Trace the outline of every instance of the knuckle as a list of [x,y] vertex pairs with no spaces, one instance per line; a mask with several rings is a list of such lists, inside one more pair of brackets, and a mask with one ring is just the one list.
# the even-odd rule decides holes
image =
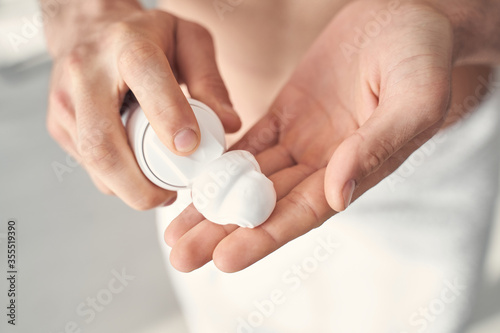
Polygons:
[[131,41],[125,44],[118,56],[118,62],[121,69],[126,71],[131,70],[136,70],[141,68],[153,58],[158,57],[164,55],[160,48],[151,42],[141,39],[136,39],[138,40]]
[[136,27],[133,22],[125,21],[119,21],[109,25],[107,29],[107,33],[110,38],[110,40],[115,41],[124,41],[142,36]]
[[378,151],[368,151],[366,154],[365,158],[363,159],[364,163],[362,165],[362,172],[364,176],[366,176],[370,174],[376,170],[385,160],[383,157],[383,153],[377,150]]
[[393,155],[396,150],[394,143],[388,140],[382,139],[377,139],[370,145],[368,149],[364,154],[362,158],[361,170],[364,176],[366,176],[372,173],[378,169],[389,157]]
[[110,35],[114,36],[119,38],[130,33],[133,33],[134,31],[132,24],[126,21],[119,21],[113,23],[108,27],[108,31]]
[[70,98],[67,93],[63,90],[53,90],[49,95],[49,113],[53,113],[52,117],[56,117],[61,119],[62,123],[67,123],[69,120],[74,119],[74,113],[71,105]]
[[69,105],[68,96],[65,91],[61,90],[62,89],[57,89],[50,92],[49,97],[49,105],[52,107],[56,109],[69,109]]
[[292,190],[284,199],[290,203],[298,211],[300,216],[308,216],[312,222],[311,224],[315,227],[321,224],[322,220],[311,202],[305,195],[300,192],[296,190]]
[[104,173],[108,173],[115,169],[118,161],[118,152],[113,142],[109,136],[101,132],[95,132],[95,133],[85,136],[80,142],[77,149],[87,165]]
[[76,47],[66,55],[65,60],[65,66],[70,74],[79,76],[84,75],[85,70],[85,66],[88,54],[88,50],[87,46],[82,45],[77,47]]

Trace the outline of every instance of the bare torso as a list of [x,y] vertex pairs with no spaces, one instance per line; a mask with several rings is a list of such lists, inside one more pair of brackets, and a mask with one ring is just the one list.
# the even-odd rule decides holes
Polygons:
[[[160,7],[179,16],[199,23],[207,28],[212,34],[216,48],[219,67],[230,93],[233,102],[244,123],[243,131],[250,126],[266,112],[272,101],[292,72],[302,56],[322,30],[335,15],[349,0],[315,0],[311,1],[267,0],[160,0]],[[491,68],[478,66],[469,66],[455,69],[453,79],[453,96],[452,105],[461,104],[467,96],[473,95],[478,83],[478,76],[487,77]]]

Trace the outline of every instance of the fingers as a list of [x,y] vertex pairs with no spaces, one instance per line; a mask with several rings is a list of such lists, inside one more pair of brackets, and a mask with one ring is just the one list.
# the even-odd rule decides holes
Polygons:
[[283,169],[293,166],[295,162],[286,148],[282,145],[277,145],[263,151],[256,156],[256,160],[258,161],[261,171],[264,175],[268,176],[277,172]]
[[172,220],[172,221],[167,227],[164,234],[164,239],[167,245],[173,247],[180,238],[197,224],[204,220],[203,215],[197,211],[193,204],[191,204],[183,210],[179,216]]
[[184,272],[189,272],[202,266],[211,260],[213,251],[219,242],[239,227],[234,225],[219,225],[205,219],[196,225],[184,235],[179,240],[172,249],[170,256],[170,261],[173,267],[179,271]]
[[[206,219],[196,224],[192,229],[188,230],[175,244],[170,255],[170,260],[173,266],[178,270],[185,272],[191,271],[202,266],[212,259],[212,254],[214,250],[222,240],[233,232],[238,229],[245,229],[232,225],[222,226],[211,222]],[[284,197],[298,184],[314,172],[313,168],[304,165],[297,165],[280,171],[270,177],[274,184],[277,194],[277,199],[279,200]]]
[[72,81],[73,97],[76,113],[76,122],[78,142],[76,146],[85,166],[91,175],[101,182],[130,206],[139,210],[149,209],[158,206],[174,196],[171,192],[160,189],[148,181],[139,168],[128,144],[126,135],[119,116],[117,103],[113,98],[114,94],[109,90],[110,84],[103,79],[99,80],[95,76],[102,76],[99,71],[94,72],[89,68],[73,69]]
[[230,148],[232,150],[246,150],[255,155],[268,149],[274,146],[278,143],[280,133],[282,126],[279,116],[274,112],[269,112],[254,125],[241,139]]
[[[342,211],[350,204],[354,190],[366,177],[375,172],[392,156],[414,138],[426,130],[435,126],[439,127],[443,122],[447,107],[447,98],[443,96],[442,103],[423,106],[422,103],[413,103],[405,100],[405,104],[389,103],[381,104],[367,121],[355,132],[344,140],[335,151],[327,167],[325,180],[326,192],[326,197],[331,207],[337,211]],[[408,105],[412,105],[412,110],[408,110]]]
[[271,253],[292,240],[321,225],[333,212],[323,195],[323,189],[325,169],[321,169],[308,177],[286,195],[283,199],[278,201],[276,208],[270,218],[262,225],[253,229],[239,228],[222,240],[215,249],[213,255],[214,264],[223,272],[235,272],[247,267]]
[[[73,143],[76,142],[76,121],[75,117],[74,106],[68,93],[65,91],[55,88],[49,95],[48,111],[47,118],[47,126],[49,130],[53,127],[59,126],[62,129],[64,129],[71,139]],[[53,82],[57,79],[53,78],[51,83],[58,86],[62,82]]]
[[162,142],[173,152],[179,155],[188,155],[195,151],[199,143],[200,137],[200,131],[193,112],[180,88],[176,79],[173,74],[166,56],[161,48],[153,42],[142,38],[133,37],[123,42],[117,55],[118,70],[121,76],[136,97],[151,125]]
[[81,159],[80,155],[79,155],[75,146],[75,141],[76,141],[66,128],[57,117],[53,114],[54,110],[49,107],[49,111],[47,119],[47,129],[50,135],[63,149],[80,163]]
[[[83,166],[82,159],[76,148],[75,142],[77,141],[76,134],[76,121],[73,108],[68,95],[60,91],[50,94],[49,101],[47,123],[47,127],[50,134],[59,145],[81,165]],[[103,193],[108,195],[112,195],[114,194],[97,176],[90,174],[90,176],[95,186]]]
[[241,126],[241,120],[233,108],[225,85],[217,67],[214,48],[213,41],[208,31],[197,24],[183,20],[179,20],[177,32],[177,64],[180,75],[188,87],[189,92],[192,97],[203,102],[213,109],[219,117],[226,131],[230,133],[236,132]]

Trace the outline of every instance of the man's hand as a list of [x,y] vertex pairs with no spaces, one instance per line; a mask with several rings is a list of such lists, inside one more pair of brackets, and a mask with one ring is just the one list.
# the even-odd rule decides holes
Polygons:
[[[250,229],[216,225],[206,220],[190,206],[170,224],[165,233],[165,241],[173,247],[170,259],[174,267],[182,271],[194,270],[213,259],[218,268],[227,272],[238,271],[254,263],[290,241],[319,226],[336,212],[344,210],[350,203],[391,173],[413,152],[441,128],[447,116],[450,101],[452,68],[457,58],[456,49],[457,41],[450,19],[443,12],[423,1],[402,2],[398,8],[388,9],[389,1],[370,1],[350,3],[326,28],[312,46],[273,104],[269,112],[234,148],[247,149],[255,153],[264,172],[274,183],[279,201],[271,217],[259,227]],[[372,13],[384,12],[389,22],[367,36],[360,47],[355,46],[360,30],[370,29],[369,22],[377,22]]]
[[175,198],[175,193],[163,190],[150,183],[140,170],[129,146],[119,113],[120,107],[128,90],[134,93],[155,131],[166,146],[179,155],[187,155],[193,152],[199,144],[200,131],[194,115],[178,84],[185,83],[192,97],[203,101],[217,113],[228,132],[235,132],[240,126],[240,120],[232,108],[227,91],[217,69],[211,36],[205,29],[194,23],[179,19],[165,12],[157,10],[144,11],[136,1],[89,0],[72,2],[60,5],[57,15],[46,20],[46,32],[49,50],[54,59],[47,124],[50,133],[61,146],[83,164],[99,189],[107,194],[115,194],[135,209],[149,209],[164,203],[171,203]]

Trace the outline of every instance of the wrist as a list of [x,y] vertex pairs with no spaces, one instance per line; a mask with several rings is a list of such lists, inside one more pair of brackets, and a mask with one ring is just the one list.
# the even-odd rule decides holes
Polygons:
[[48,50],[52,57],[56,57],[62,53],[64,49],[70,49],[84,39],[92,38],[95,32],[100,30],[107,23],[114,22],[143,8],[137,0],[76,0],[66,1],[40,0],[40,4],[44,19],[44,29],[46,37]]
[[487,1],[483,0],[429,0],[429,2],[445,15],[450,21],[453,30],[454,40],[454,48],[453,52],[455,65],[482,64],[500,64],[500,36],[498,33],[500,26],[500,0]]

